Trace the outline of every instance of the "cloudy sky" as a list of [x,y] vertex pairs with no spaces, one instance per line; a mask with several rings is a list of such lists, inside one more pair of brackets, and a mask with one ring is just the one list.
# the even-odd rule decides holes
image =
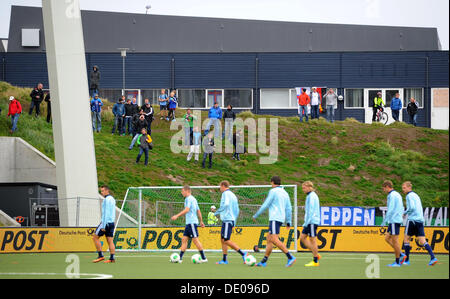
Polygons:
[[[304,22],[350,24],[419,27],[437,27],[443,50],[449,50],[449,0],[443,0],[330,0],[203,0],[78,0],[82,10],[95,10],[140,13],[146,13],[146,5],[152,5],[148,14],[231,18]],[[8,38],[11,5],[32,6],[41,6],[41,0],[0,0],[0,38]]]

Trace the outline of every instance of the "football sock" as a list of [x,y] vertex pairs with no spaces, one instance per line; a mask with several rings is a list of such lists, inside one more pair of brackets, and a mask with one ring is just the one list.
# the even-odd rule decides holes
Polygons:
[[98,256],[99,258],[103,257],[102,251],[98,251]]
[[241,252],[243,251],[239,249],[239,250],[236,251],[242,256],[244,256],[244,252]]
[[268,259],[267,255],[266,257],[265,255],[261,262],[264,263],[266,263]]
[[288,259],[292,259],[292,256],[290,252],[286,252],[288,253],[285,253]]
[[198,252],[200,253],[200,254],[203,260],[207,259],[206,258],[203,250]]
[[314,263],[317,263],[318,261],[318,257],[313,257]]
[[110,256],[110,260],[114,260],[114,255],[116,254],[111,254]]
[[435,258],[433,251],[431,247],[428,243],[429,242],[425,242],[424,245],[423,245],[428,252],[432,260],[433,259]]
[[409,261],[409,256],[411,248],[410,244],[408,243],[404,243],[404,247],[406,258],[405,262],[406,261]]
[[396,265],[397,264],[401,263],[399,262],[399,258],[396,258],[395,261]]
[[227,261],[227,254],[223,254],[223,261]]
[[180,251],[180,259],[181,261],[185,252],[184,251]]

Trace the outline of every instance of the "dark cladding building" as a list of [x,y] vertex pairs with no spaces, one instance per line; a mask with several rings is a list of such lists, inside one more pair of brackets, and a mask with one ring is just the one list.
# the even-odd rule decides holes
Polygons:
[[[85,41],[87,72],[96,64],[101,71],[100,94],[115,101],[122,92],[124,76],[127,93],[139,95],[143,98],[149,98],[156,104],[160,88],[177,89],[180,107],[207,109],[216,100],[223,108],[232,103],[236,110],[250,110],[255,113],[277,115],[297,115],[296,87],[310,87],[335,88],[345,99],[337,104],[336,119],[355,118],[362,122],[371,122],[372,110],[370,103],[377,91],[381,91],[388,105],[393,95],[399,91],[406,108],[407,98],[414,97],[419,101],[419,125],[430,127],[434,113],[432,102],[433,89],[448,88],[448,51],[442,51],[437,30],[432,28],[344,25],[208,18],[152,15],[91,11],[81,11]],[[48,82],[42,14],[41,8],[12,6],[7,53],[0,53],[2,64],[2,80],[21,86],[33,86],[38,82],[43,82],[48,89]],[[119,48],[128,48],[123,76],[122,59]],[[407,119],[405,108],[401,118]]]

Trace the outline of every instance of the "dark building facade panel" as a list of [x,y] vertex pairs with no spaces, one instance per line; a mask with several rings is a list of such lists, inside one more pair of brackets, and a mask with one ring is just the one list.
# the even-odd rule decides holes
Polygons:
[[5,81],[20,87],[34,87],[39,82],[43,83],[45,87],[48,86],[47,62],[45,53],[9,53],[5,53]]
[[449,51],[441,51],[439,52],[428,52],[429,60],[429,83],[431,87],[449,87]]

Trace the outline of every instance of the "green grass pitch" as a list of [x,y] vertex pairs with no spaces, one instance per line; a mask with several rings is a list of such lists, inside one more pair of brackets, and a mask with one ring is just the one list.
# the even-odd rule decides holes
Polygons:
[[[192,264],[191,257],[196,251],[190,251],[185,254],[182,264],[173,264],[169,262],[170,252],[116,252],[116,263],[112,264],[99,263],[95,264],[91,261],[96,258],[96,253],[74,253],[0,254],[0,279],[31,279],[35,278],[44,279],[60,279],[69,278],[66,273],[72,274],[75,269],[79,269],[80,278],[150,279],[306,279],[366,279],[366,269],[374,264],[365,261],[369,253],[323,253],[320,262],[320,267],[310,268],[303,266],[311,260],[311,254],[306,252],[293,254],[297,259],[296,263],[290,268],[285,267],[287,259],[283,253],[274,253],[270,256],[267,267],[263,268],[247,266],[243,264],[242,259],[237,253],[229,251],[229,265],[215,265],[216,261],[220,260],[222,256],[220,252],[206,252],[208,263],[204,264]],[[379,259],[379,279],[449,279],[449,255],[437,255],[439,263],[432,267],[428,266],[429,255],[411,255],[411,265],[398,268],[390,268],[386,265],[393,262],[393,254],[376,254]],[[258,261],[262,258],[263,253],[252,253]],[[105,257],[109,258],[109,253],[105,253]]]

